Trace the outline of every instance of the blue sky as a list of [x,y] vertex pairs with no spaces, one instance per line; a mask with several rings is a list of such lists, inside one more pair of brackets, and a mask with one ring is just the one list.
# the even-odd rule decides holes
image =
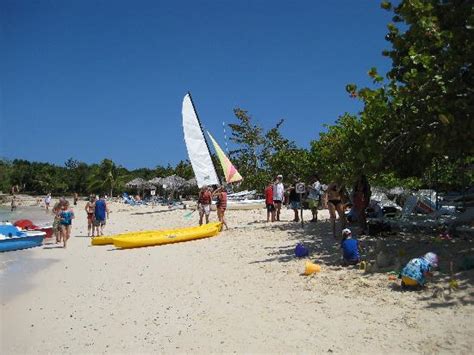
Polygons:
[[270,129],[281,117],[285,119],[282,133],[302,147],[308,147],[311,140],[316,139],[324,124],[332,124],[343,112],[357,112],[361,107],[359,102],[349,98],[344,88],[347,83],[370,84],[367,72],[373,65],[384,73],[391,63],[380,54],[389,45],[384,39],[390,16],[375,0],[302,1],[248,0],[143,1],[57,0],[53,1],[1,0],[0,5],[0,90],[0,131],[0,156],[50,162],[61,165],[70,157],[90,163],[109,158],[128,168],[173,164],[187,157],[181,125],[181,103],[186,91],[191,91],[203,124],[223,146],[224,141],[222,122],[234,122],[233,107],[247,109],[258,124]]

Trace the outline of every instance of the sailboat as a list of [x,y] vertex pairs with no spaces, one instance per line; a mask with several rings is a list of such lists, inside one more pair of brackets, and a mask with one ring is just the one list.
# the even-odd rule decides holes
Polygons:
[[[215,166],[211,158],[211,153],[206,139],[193,101],[190,93],[188,92],[183,99],[182,110],[184,136],[188,154],[196,179],[199,188],[206,185],[220,185],[221,182],[217,175]],[[211,134],[207,132],[215,150],[223,171],[226,183],[234,183],[242,181],[243,178]],[[238,209],[243,209],[259,208],[264,206],[264,200],[253,200],[239,201],[235,205],[229,200],[227,205],[229,209],[237,208]]]
[[200,188],[206,185],[219,185],[220,182],[216,172],[215,167],[212,161],[210,151],[202,129],[201,123],[199,119],[190,93],[188,92],[183,99],[182,110],[183,125],[184,137],[188,154],[195,176],[198,187]]
[[[189,158],[191,162],[198,186],[200,188],[205,185],[220,185],[220,181],[216,172],[214,164],[212,161],[209,146],[206,140],[203,132],[201,123],[198,116],[190,92],[184,96],[182,110],[184,136]],[[209,132],[207,132],[215,150],[222,167],[224,174],[226,183],[242,182],[243,178],[218,144]]]

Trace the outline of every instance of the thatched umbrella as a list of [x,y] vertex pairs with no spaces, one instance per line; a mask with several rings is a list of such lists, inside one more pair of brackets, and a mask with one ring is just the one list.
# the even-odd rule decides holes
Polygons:
[[157,186],[160,186],[162,183],[163,178],[157,177],[154,178],[148,181],[150,183]]
[[156,189],[156,186],[148,181],[149,182],[145,182],[142,186],[143,189],[154,190]]
[[166,177],[161,180],[161,184],[165,189],[172,190],[177,190],[184,186],[186,181],[185,179],[179,176],[175,175],[171,175],[171,176]]
[[143,186],[146,182],[144,179],[140,178],[136,178],[132,180],[125,184],[126,187],[131,188],[142,188]]
[[188,180],[185,183],[185,187],[189,188],[198,187],[196,178],[192,178]]

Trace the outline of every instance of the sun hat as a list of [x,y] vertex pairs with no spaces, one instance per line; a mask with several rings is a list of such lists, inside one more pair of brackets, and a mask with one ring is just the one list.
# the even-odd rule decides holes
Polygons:
[[429,252],[423,256],[423,257],[426,261],[434,267],[438,267],[438,257],[435,253]]
[[347,236],[352,235],[352,233],[350,229],[346,228],[342,230],[342,236]]

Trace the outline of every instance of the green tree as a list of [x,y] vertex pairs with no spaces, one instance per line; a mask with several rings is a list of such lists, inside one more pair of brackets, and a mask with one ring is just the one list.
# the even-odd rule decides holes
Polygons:
[[126,170],[122,168],[117,166],[112,160],[108,159],[104,159],[99,165],[94,165],[92,168],[92,173],[89,178],[89,190],[93,192],[102,192],[106,191],[109,192],[111,197],[113,196],[114,189],[118,187],[122,187],[125,178],[127,177]]
[[[403,183],[412,186],[430,185],[434,175],[440,179],[440,175],[453,174],[467,164],[474,154],[473,83],[472,59],[474,55],[474,42],[472,2],[457,0],[448,1],[428,0],[401,0],[396,7],[386,1],[381,4],[383,8],[393,12],[393,22],[389,24],[386,38],[393,48],[382,53],[393,61],[386,80],[378,73],[376,68],[371,68],[368,73],[374,84],[373,88],[358,88],[353,84],[347,85],[346,89],[352,98],[363,100],[364,108],[359,115],[344,115],[312,144],[312,158],[326,168],[330,177],[349,180],[361,170],[372,176],[373,180],[382,184]],[[447,179],[452,181],[452,186],[456,186],[458,179],[453,175]]]

